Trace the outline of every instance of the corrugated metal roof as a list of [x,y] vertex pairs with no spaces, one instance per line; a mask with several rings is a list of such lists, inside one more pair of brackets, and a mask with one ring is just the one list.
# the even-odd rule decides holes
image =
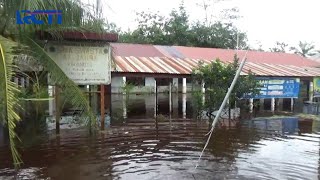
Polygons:
[[113,50],[114,55],[117,56],[127,56],[146,57],[164,57],[166,56],[157,49],[157,48],[152,45],[142,44],[135,44],[117,43],[111,43],[111,46]]
[[[286,65],[305,66],[320,66],[320,63],[300,56],[295,54],[272,52],[249,51],[248,51],[247,58],[249,62],[259,63],[278,64]],[[174,46],[178,51],[182,53],[185,57],[197,59],[214,59],[218,58],[224,61],[228,61],[233,60],[234,56],[236,52],[235,50],[220,49],[212,48],[204,48],[190,47]],[[240,58],[244,57],[245,51],[243,50],[239,50],[238,55],[239,59]]]
[[[191,74],[193,68],[197,67],[199,62],[201,61],[205,64],[210,64],[213,60],[202,59],[182,58],[156,57],[136,57],[132,56],[128,57],[124,56],[114,56],[116,67],[113,71],[116,72],[126,72],[149,73],[154,73],[177,74]],[[272,64],[264,63],[246,62],[241,75],[247,75],[249,71],[250,71],[259,76],[276,76],[281,77],[285,76],[298,77],[305,77],[320,76],[320,68],[310,67],[306,67],[290,65]]]
[[[112,48],[113,47],[115,56],[119,56],[150,57],[167,57],[178,58],[185,59],[183,58],[200,59],[214,59],[218,58],[224,61],[232,61],[236,52],[235,50],[226,49],[208,48],[191,47],[173,46],[166,46],[139,44],[113,43],[111,43]],[[285,65],[304,66],[316,66],[320,67],[320,62],[305,58],[295,54],[282,53],[266,52],[252,51],[248,51],[247,56],[248,62],[258,63],[277,64]],[[238,53],[238,57],[241,58],[245,55],[245,51],[240,50]]]
[[180,58],[184,58],[186,57],[175,48],[171,46],[163,46],[155,45],[156,48],[167,57]]

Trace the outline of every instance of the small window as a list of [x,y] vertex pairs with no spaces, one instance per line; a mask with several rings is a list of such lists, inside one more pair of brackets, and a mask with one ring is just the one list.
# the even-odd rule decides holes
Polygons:
[[127,77],[126,79],[126,83],[130,84],[134,84],[136,86],[145,86],[145,78],[137,77]]
[[168,86],[170,84],[170,80],[172,81],[171,77],[170,79],[167,78],[157,78],[156,80],[157,86]]

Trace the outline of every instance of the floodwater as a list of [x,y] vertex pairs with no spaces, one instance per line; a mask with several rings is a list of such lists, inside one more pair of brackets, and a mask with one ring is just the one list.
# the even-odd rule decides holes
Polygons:
[[[90,136],[83,129],[61,130],[61,134],[58,138],[53,132],[48,132],[41,136],[31,137],[38,140],[27,144],[20,151],[25,164],[17,173],[13,170],[10,155],[5,142],[1,138],[0,155],[0,179],[92,179],[178,179],[189,179],[193,180],[208,179],[318,179],[320,171],[320,121],[295,118],[297,117],[259,118],[251,120],[240,120],[224,121],[219,123],[213,134],[212,138],[196,170],[195,168],[206,139],[206,134],[210,126],[207,121],[191,120],[192,112],[190,97],[175,96],[171,107],[172,113],[168,113],[170,108],[166,95],[159,96],[158,114],[168,117],[154,121],[154,96],[131,96],[127,107],[125,106],[121,96],[112,96],[112,117],[105,131],[94,136]],[[0,137],[5,135],[0,130]]]

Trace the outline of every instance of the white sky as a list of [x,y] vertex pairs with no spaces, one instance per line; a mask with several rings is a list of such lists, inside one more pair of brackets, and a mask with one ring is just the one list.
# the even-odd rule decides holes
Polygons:
[[[237,22],[240,29],[247,32],[249,43],[252,47],[257,47],[257,41],[262,44],[264,49],[268,49],[269,47],[273,47],[276,41],[282,41],[287,43],[291,46],[297,45],[299,40],[310,42],[313,42],[319,50],[320,46],[320,9],[320,0],[226,0],[214,5],[214,9],[211,9],[211,12],[219,13],[221,9],[227,8],[238,7],[243,18]],[[151,11],[158,12],[162,15],[168,15],[173,8],[177,8],[182,0],[136,0],[132,1],[128,0],[100,0],[103,1],[104,16],[106,16],[110,22],[114,22],[124,30],[129,28],[134,29],[137,24],[135,21],[135,12],[144,11]],[[204,20],[204,11],[195,3],[200,3],[204,0],[184,0],[187,12],[189,13],[191,20]]]

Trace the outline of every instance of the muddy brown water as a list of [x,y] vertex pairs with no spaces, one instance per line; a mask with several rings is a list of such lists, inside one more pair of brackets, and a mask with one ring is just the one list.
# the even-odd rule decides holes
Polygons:
[[[21,169],[17,172],[13,170],[10,153],[1,136],[0,157],[0,179],[118,179],[192,179],[316,179],[320,178],[320,122],[306,119],[300,119],[293,117],[287,117],[271,119],[263,118],[253,120],[227,121],[220,123],[215,130],[209,145],[202,158],[196,170],[195,166],[206,139],[206,134],[210,126],[207,121],[192,120],[192,110],[190,103],[190,99],[186,98],[186,119],[183,118],[183,96],[179,95],[173,110],[171,119],[153,120],[153,97],[132,97],[130,107],[125,115],[125,119],[118,117],[123,115],[123,109],[121,96],[114,96],[112,106],[113,116],[109,126],[105,131],[94,136],[89,136],[87,132],[82,129],[62,130],[59,137],[55,136],[53,132],[48,132],[41,136],[34,136],[38,141],[25,145],[21,152],[24,163]],[[159,96],[159,112],[165,115],[170,114],[166,96]]]

